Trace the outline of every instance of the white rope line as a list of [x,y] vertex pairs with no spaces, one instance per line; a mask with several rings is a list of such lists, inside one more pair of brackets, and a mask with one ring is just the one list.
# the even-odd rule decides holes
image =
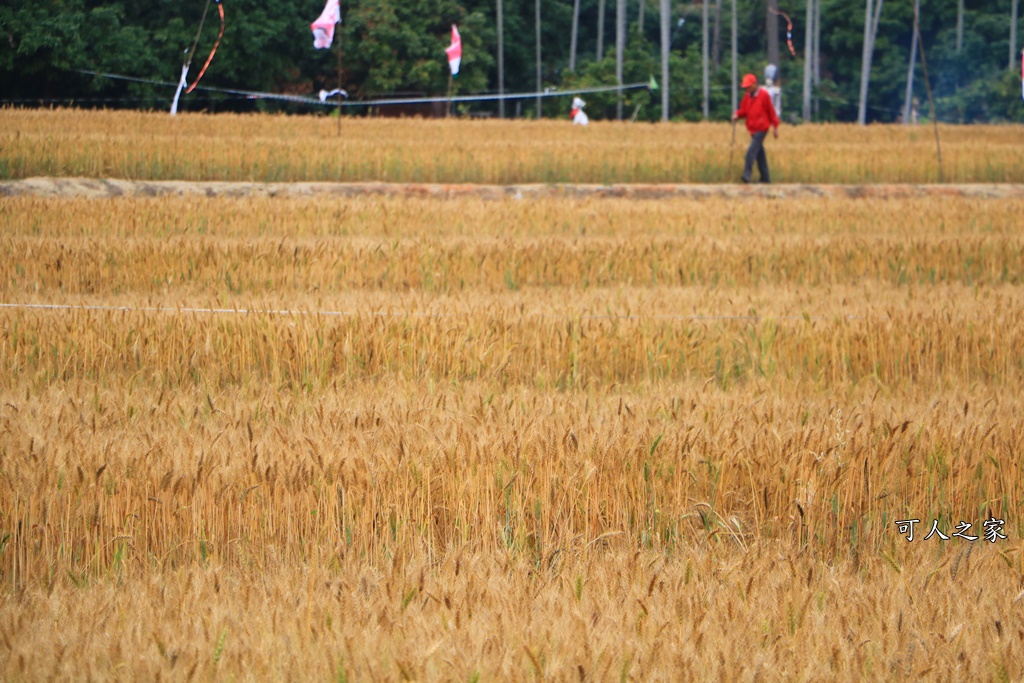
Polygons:
[[[622,91],[643,88],[651,89],[650,81],[626,84],[562,90],[551,88],[540,91],[528,93],[492,94],[421,97],[415,98],[390,98],[349,101],[340,103],[344,107],[365,107],[407,104],[423,104],[427,103],[504,101],[520,99],[529,99]],[[206,86],[198,86],[194,90],[222,93],[254,99],[272,99],[335,108],[339,106],[338,102],[331,100],[323,101],[316,97]],[[89,70],[77,70],[81,73],[109,79],[122,80],[169,87],[176,87],[178,83]]]
[[[469,316],[475,313],[434,313],[403,311],[374,311],[364,312],[325,310],[258,309],[199,307],[172,307],[93,305],[10,303],[0,303],[1,309],[116,312],[135,313],[179,313],[225,315],[259,315],[305,317],[357,317],[361,316],[382,317],[393,317],[452,318]],[[837,316],[771,315],[609,315],[560,315],[538,314],[532,317],[562,320],[673,320],[696,321],[756,321],[779,320],[831,320]],[[847,320],[864,320],[863,316],[846,315],[839,318]]]

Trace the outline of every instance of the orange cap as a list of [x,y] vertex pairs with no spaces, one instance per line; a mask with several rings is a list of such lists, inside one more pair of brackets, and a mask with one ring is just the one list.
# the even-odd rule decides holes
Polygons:
[[741,88],[747,88],[757,84],[757,77],[753,74],[749,73],[744,75],[741,83]]

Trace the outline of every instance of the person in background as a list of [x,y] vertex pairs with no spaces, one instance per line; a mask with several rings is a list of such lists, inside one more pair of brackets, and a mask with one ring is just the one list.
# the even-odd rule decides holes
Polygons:
[[745,184],[751,182],[753,163],[757,162],[761,183],[770,183],[770,174],[764,147],[764,141],[769,129],[772,129],[774,138],[778,138],[779,119],[767,91],[759,87],[755,75],[748,73],[742,78],[741,86],[747,91],[732,117],[732,122],[745,117],[747,130],[753,136],[746,154],[742,179]]

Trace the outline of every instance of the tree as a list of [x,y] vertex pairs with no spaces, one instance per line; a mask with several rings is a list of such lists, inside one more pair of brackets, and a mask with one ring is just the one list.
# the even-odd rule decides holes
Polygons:
[[864,125],[866,121],[867,98],[874,44],[877,34],[881,11],[884,0],[877,0],[877,6],[874,5],[873,0],[866,0],[864,27],[864,39],[862,59],[860,94],[857,120],[860,125]]
[[1019,56],[1017,49],[1017,32],[1018,14],[1019,0],[1012,0],[1011,5],[1010,27],[1009,48],[1009,69],[1013,70],[1016,62]]
[[617,119],[622,121],[622,106],[623,100],[621,87],[623,84],[623,65],[625,46],[626,0],[616,0],[616,81],[620,88],[618,92],[617,105]]
[[[915,64],[917,59],[918,37],[918,32],[914,31],[912,38],[904,102],[903,111],[902,115],[904,124],[912,124],[912,102]],[[915,13],[915,17],[919,17],[920,0],[914,0],[915,5],[914,9]]]
[[669,96],[670,92],[669,75],[669,63],[671,32],[670,0],[660,0],[660,34],[661,56],[661,100],[662,104],[661,121],[669,121]]
[[802,113],[803,119],[808,122],[811,118],[811,98],[814,56],[814,32],[815,0],[806,0],[806,13],[804,37],[805,48],[804,53],[804,69]]
[[[708,6],[709,0],[702,0],[702,110],[704,119],[709,119],[709,49],[708,40],[709,36],[708,15]],[[667,74],[667,53],[665,57],[666,63],[664,69]],[[666,7],[665,11],[667,14],[667,4],[668,0],[662,0]]]

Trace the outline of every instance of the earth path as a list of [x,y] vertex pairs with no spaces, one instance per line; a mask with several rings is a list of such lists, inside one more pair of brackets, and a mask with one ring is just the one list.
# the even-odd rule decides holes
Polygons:
[[664,199],[678,198],[699,199],[712,197],[791,199],[818,198],[852,198],[897,199],[919,197],[958,197],[984,199],[1024,198],[1024,184],[877,184],[843,185],[778,184],[768,185],[708,184],[532,184],[504,185],[356,182],[308,182],[272,183],[217,181],[167,181],[73,178],[67,177],[0,181],[0,196],[77,197],[105,198],[124,197],[200,196],[217,197],[296,197],[320,195],[342,197],[369,195],[438,198],[522,199],[556,197],[576,199],[589,198]]

